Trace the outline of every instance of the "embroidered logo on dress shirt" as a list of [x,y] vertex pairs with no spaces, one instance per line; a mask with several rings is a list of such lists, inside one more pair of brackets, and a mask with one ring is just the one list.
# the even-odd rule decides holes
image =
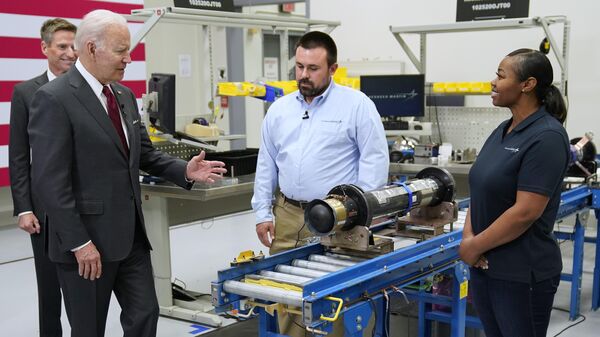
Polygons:
[[519,150],[519,148],[507,147],[504,148],[504,149],[512,152],[513,153],[517,153]]

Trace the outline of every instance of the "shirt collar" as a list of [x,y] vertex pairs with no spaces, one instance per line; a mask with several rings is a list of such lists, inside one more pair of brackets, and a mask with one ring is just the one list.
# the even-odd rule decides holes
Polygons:
[[[329,94],[333,89],[336,85],[333,79],[333,77],[330,77],[330,83],[326,90],[320,95],[314,98],[311,104],[318,104],[322,103],[322,101],[326,100]],[[308,104],[305,100],[303,95],[300,92],[300,90],[297,90],[296,95],[296,99],[301,102]]]
[[56,78],[57,76],[53,74],[51,70],[48,68],[46,72],[47,77],[49,82],[50,82]]
[[79,59],[78,59],[75,64],[75,65],[77,69],[81,74],[85,80],[89,85],[95,94],[99,99],[102,92],[103,86],[93,75],[86,70],[84,66],[80,61]]
[[529,116],[515,127],[513,130],[514,131],[518,132],[525,129],[526,128],[537,120],[541,118],[547,114],[547,112],[544,106],[540,106],[540,108],[535,112]]

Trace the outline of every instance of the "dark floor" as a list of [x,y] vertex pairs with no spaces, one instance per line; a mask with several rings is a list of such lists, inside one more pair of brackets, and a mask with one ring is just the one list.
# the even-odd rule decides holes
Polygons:
[[259,322],[258,318],[254,318],[235,323],[201,335],[204,337],[233,337],[258,336],[258,326]]

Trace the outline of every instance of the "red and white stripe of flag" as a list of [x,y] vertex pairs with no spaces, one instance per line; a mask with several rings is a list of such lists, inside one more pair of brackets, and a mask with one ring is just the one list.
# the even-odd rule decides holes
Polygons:
[[[122,14],[130,14],[131,10],[143,8],[143,0],[105,0],[101,1],[87,0],[30,0],[26,1],[0,1],[0,186],[6,186],[10,185],[8,169],[9,124],[10,118],[10,102],[14,86],[19,83],[37,76],[47,69],[47,62],[40,48],[40,41],[39,30],[43,22],[49,18],[62,17],[77,25],[81,22],[81,18],[87,13],[96,9],[107,9]],[[138,99],[146,90],[145,48],[143,44],[139,44],[132,54],[132,63],[127,67],[124,79],[121,83],[131,88]],[[142,25],[138,23],[128,23],[132,36],[136,33]]]

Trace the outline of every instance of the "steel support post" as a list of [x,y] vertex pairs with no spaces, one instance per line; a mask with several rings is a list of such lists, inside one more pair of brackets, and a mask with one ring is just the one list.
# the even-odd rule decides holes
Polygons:
[[257,308],[259,312],[259,337],[279,337],[277,336],[285,337],[285,336],[278,334],[278,324],[276,315],[272,316],[266,312],[264,308]]
[[454,269],[454,276],[452,294],[452,308],[451,331],[451,337],[465,337],[466,304],[467,300],[469,276],[469,269],[464,263],[458,262]]
[[[424,287],[419,287],[418,296],[419,301],[418,306],[418,313],[419,311],[418,320],[418,337],[431,337],[431,321],[426,318],[426,313],[432,311],[432,305],[426,300],[425,296],[420,296],[426,292],[422,288]],[[423,282],[422,280],[420,286]]]
[[585,229],[580,220],[580,214],[577,214],[573,242],[574,242],[573,261],[571,280],[571,286],[569,318],[570,320],[574,320],[579,316],[582,274],[583,266],[583,250],[585,235]]
[[596,244],[595,257],[594,271],[593,276],[592,303],[592,310],[597,310],[600,305],[600,211],[596,208],[594,211],[597,221],[597,226],[595,244]]

